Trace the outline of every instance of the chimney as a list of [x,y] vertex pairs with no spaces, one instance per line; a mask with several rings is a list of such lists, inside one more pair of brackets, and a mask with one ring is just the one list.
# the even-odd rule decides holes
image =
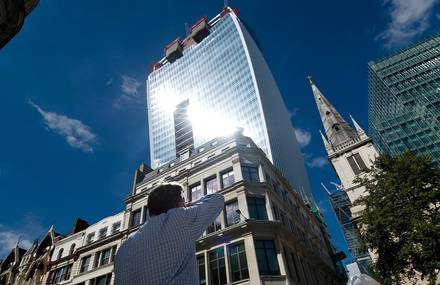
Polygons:
[[87,221],[84,220],[80,218],[77,218],[74,223],[72,231],[72,234],[74,234],[86,229],[87,228],[90,226]]
[[135,172],[133,180],[133,185],[132,194],[134,195],[135,193],[136,185],[142,181],[144,179],[145,175],[153,171],[153,169],[148,166],[144,163],[141,163],[141,164],[137,170]]

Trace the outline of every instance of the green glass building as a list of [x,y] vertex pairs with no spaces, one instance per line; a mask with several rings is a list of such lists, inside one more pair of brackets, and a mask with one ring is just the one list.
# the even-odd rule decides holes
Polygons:
[[409,150],[419,154],[431,155],[436,163],[440,165],[440,34],[439,34],[382,59],[368,63],[368,77],[369,106],[368,116],[369,132],[380,152],[396,155]]

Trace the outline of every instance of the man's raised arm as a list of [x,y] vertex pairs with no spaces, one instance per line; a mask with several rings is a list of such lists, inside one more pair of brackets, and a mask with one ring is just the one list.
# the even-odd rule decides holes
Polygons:
[[216,219],[222,210],[224,205],[224,199],[223,195],[217,193],[213,193],[205,196],[192,204],[192,206],[184,209],[189,218],[192,228],[192,236],[195,240],[199,238],[202,234],[205,229]]

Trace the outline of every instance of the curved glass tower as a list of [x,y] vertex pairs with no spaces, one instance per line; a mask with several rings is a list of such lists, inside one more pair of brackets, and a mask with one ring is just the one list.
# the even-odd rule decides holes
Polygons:
[[276,83],[257,45],[232,9],[226,8],[221,13],[211,20],[202,19],[192,27],[192,33],[182,42],[176,40],[165,48],[167,56],[153,66],[153,71],[149,74],[147,82],[151,167],[156,168],[176,158],[176,141],[174,112],[177,106],[185,101],[189,102],[187,113],[191,119],[194,148],[216,137],[225,135],[236,127],[243,128],[244,135],[250,136],[280,170],[294,188],[309,194],[310,188],[304,164],[289,116]]

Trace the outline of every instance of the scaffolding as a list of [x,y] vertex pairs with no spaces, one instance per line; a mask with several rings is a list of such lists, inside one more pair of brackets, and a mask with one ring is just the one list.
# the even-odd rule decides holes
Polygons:
[[362,273],[368,273],[368,267],[371,263],[371,258],[368,252],[362,245],[359,240],[359,235],[357,226],[353,222],[351,213],[350,208],[352,205],[346,192],[342,188],[341,186],[337,185],[336,190],[331,192],[322,184],[323,187],[327,192],[329,196],[329,200],[331,204],[335,214],[339,222],[345,238],[349,249],[354,259],[358,263],[360,270],[361,268]]

